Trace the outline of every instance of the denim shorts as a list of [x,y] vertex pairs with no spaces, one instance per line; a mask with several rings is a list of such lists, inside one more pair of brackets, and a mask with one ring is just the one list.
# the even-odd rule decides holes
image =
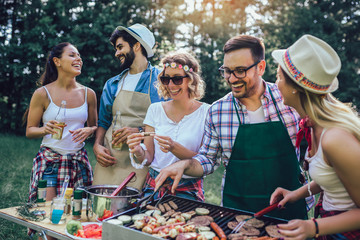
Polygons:
[[[57,180],[59,168],[59,163],[57,163],[55,162],[47,167],[44,172],[43,175],[43,180],[47,180],[47,187],[56,187],[57,185]],[[85,167],[82,163],[78,164],[80,165],[81,173],[83,181],[86,182],[88,181],[87,172],[85,171],[87,171]]]

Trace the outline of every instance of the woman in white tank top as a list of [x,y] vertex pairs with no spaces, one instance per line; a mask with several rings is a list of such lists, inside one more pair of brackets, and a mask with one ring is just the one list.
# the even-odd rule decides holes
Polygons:
[[360,120],[357,113],[347,105],[337,100],[331,93],[338,88],[338,81],[337,76],[340,71],[341,65],[340,59],[335,51],[326,42],[310,35],[305,35],[286,50],[275,50],[272,54],[274,58],[279,64],[277,75],[277,84],[284,98],[284,103],[295,108],[303,119],[300,123],[301,129],[297,135],[299,144],[304,133],[309,145],[305,157],[305,165],[304,170],[309,170],[312,181],[307,185],[293,191],[277,188],[271,197],[270,204],[278,202],[278,208],[283,208],[285,204],[291,203],[308,196],[321,193],[315,212],[320,214],[321,218],[308,220],[293,220],[287,224],[278,225],[279,231],[285,239],[306,239],[310,238],[323,239],[360,239],[360,124]]
[[[84,145],[87,138],[93,135],[97,127],[97,102],[95,92],[92,90],[83,86],[76,81],[76,77],[81,74],[82,64],[82,60],[78,51],[71,43],[60,43],[51,50],[46,63],[45,70],[39,81],[42,86],[35,91],[32,97],[27,117],[26,136],[29,138],[43,138],[40,150],[34,159],[31,179],[29,200],[32,201],[36,200],[37,189],[38,181],[45,178],[48,182],[46,200],[48,201],[57,195],[61,193],[61,187],[66,176],[70,176],[69,187],[75,188],[79,186],[84,186],[91,185],[93,177],[91,168]],[[56,133],[55,129],[58,122],[54,120],[59,110],[62,100],[66,100],[66,112],[65,127],[63,133],[63,137],[59,140],[51,138]]]

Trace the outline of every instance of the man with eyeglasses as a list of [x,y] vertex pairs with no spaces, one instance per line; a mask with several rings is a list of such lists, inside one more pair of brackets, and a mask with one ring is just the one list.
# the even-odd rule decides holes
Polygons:
[[[144,183],[148,168],[139,169],[135,169],[131,164],[128,147],[126,143],[127,137],[131,134],[143,131],[143,123],[147,110],[151,103],[158,102],[161,100],[154,84],[160,71],[151,65],[148,59],[154,55],[153,48],[155,44],[155,39],[153,33],[147,28],[140,24],[135,24],[129,27],[118,26],[109,39],[115,50],[115,57],[119,59],[120,63],[119,74],[111,78],[106,82],[101,96],[100,103],[98,126],[95,142],[93,148],[97,161],[94,171],[94,185],[103,185],[105,184],[118,185],[132,172],[136,172],[136,181],[132,181],[127,185],[141,190]],[[122,125],[115,131],[114,125],[115,125],[114,117],[119,110],[120,114],[119,119]]]
[[[292,189],[297,189],[300,185],[298,178],[300,172],[297,155],[294,148],[299,117],[295,110],[284,104],[280,92],[275,84],[266,82],[262,79],[266,66],[265,57],[265,48],[263,42],[258,38],[246,35],[240,35],[227,41],[223,49],[225,54],[223,65],[218,69],[231,88],[231,92],[219,100],[213,103],[209,110],[205,125],[205,131],[203,144],[196,156],[191,159],[180,161],[162,170],[156,180],[157,188],[168,176],[174,179],[173,189],[175,189],[182,174],[200,177],[210,174],[219,166],[222,160],[226,168],[222,183],[222,202],[223,206],[256,212],[268,206],[271,193],[279,186],[287,186]],[[268,215],[285,219],[306,218],[307,214],[305,202],[300,202],[288,206],[284,211],[274,211]]]

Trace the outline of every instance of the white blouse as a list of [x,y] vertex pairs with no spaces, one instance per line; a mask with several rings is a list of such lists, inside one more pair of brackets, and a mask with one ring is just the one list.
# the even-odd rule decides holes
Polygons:
[[[189,115],[185,115],[181,121],[177,123],[168,118],[161,102],[150,104],[143,124],[153,127],[157,135],[168,136],[174,141],[175,141],[192,151],[197,152],[201,146],[204,132],[205,119],[209,108],[208,104],[204,103],[196,110]],[[172,152],[164,153],[160,148],[158,143],[154,138],[154,145],[155,149],[153,163],[150,165],[154,170],[159,171],[164,168],[179,160]],[[184,175],[183,178],[193,178]]]

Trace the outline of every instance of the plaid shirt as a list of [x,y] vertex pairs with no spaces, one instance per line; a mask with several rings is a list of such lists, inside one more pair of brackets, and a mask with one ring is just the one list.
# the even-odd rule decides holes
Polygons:
[[[232,101],[233,94],[230,92],[221,99],[213,103],[208,112],[205,125],[205,130],[203,144],[198,153],[194,158],[201,163],[205,175],[211,174],[220,164],[222,160],[225,167],[226,167],[229,161],[239,126],[237,114]],[[288,106],[284,105],[282,97],[276,84],[263,81],[266,86],[264,93],[261,97],[261,101],[265,118],[265,122],[275,121],[279,121],[274,103],[273,102],[267,87],[270,88],[280,112],[280,116],[287,129],[291,140],[295,149],[296,135],[300,118],[300,117],[294,109]],[[250,122],[247,109],[239,100],[235,98],[240,117],[240,121],[244,124],[249,124]],[[308,212],[314,204],[315,200],[313,196],[312,196],[306,198]],[[226,171],[225,172],[222,179],[222,189],[223,191],[225,181]],[[300,154],[299,149],[295,150],[299,160]]]
[[[237,114],[232,101],[233,94],[230,92],[221,99],[213,103],[209,110],[205,125],[204,142],[197,155],[193,158],[201,163],[205,175],[211,174],[220,164],[221,160],[222,160],[225,167],[227,166],[236,137],[239,125]],[[271,90],[279,110],[282,120],[285,124],[293,145],[295,146],[296,136],[298,128],[299,116],[297,112],[292,108],[283,104],[283,101],[279,91],[276,85],[272,83],[264,82]],[[261,97],[261,101],[265,117],[265,122],[275,121],[279,121],[275,107],[267,87],[266,86],[264,94]],[[240,103],[240,101],[235,98],[237,103],[240,117],[240,121],[244,124],[249,124],[250,122],[246,106]]]
[[[90,163],[88,159],[86,150],[87,149],[83,148],[74,154],[61,155],[55,151],[50,148],[46,147],[41,147],[39,151],[33,161],[32,173],[30,181],[30,185],[29,202],[35,202],[37,198],[37,190],[38,182],[42,177],[44,172],[47,167],[55,162],[59,162],[59,170],[57,180],[57,194],[61,194],[61,189],[66,176],[70,176],[69,185],[68,187],[74,188],[81,186],[88,186],[92,184],[93,177],[92,170]],[[82,178],[81,168],[80,168],[79,164],[83,164],[87,171],[86,171],[88,182],[84,182]]]

